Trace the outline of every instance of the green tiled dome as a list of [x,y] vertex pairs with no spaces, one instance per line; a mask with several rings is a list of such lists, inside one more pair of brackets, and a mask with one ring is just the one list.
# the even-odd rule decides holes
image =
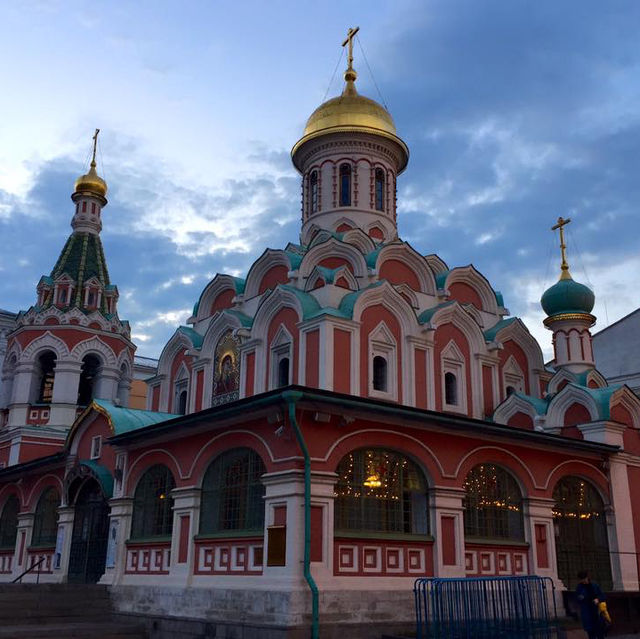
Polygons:
[[548,316],[566,313],[589,313],[592,311],[595,301],[594,293],[588,287],[569,278],[559,280],[559,281],[544,292],[541,299],[541,304],[543,309]]

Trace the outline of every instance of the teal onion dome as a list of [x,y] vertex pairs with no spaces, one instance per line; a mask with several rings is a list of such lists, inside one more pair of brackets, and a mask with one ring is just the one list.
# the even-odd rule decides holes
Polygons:
[[541,299],[541,305],[547,316],[551,316],[568,313],[591,313],[595,302],[595,297],[592,290],[586,286],[573,280],[569,276],[561,279],[555,284],[545,291]]

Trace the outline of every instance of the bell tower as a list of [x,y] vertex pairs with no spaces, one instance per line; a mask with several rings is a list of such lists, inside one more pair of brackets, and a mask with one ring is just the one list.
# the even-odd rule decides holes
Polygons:
[[302,176],[302,219],[301,242],[306,245],[319,228],[338,233],[354,228],[360,228],[376,241],[388,241],[397,238],[396,209],[396,178],[407,166],[409,155],[408,147],[398,135],[391,115],[382,105],[358,93],[355,86],[357,74],[353,66],[353,40],[360,28],[350,29],[342,45],[347,48],[347,68],[344,74],[345,85],[341,95],[320,105],[309,118],[302,137],[292,149],[292,162]]

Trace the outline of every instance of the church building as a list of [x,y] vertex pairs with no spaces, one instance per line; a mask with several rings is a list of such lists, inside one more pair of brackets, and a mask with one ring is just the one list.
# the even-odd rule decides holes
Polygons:
[[0,409],[0,581],[10,581],[33,566],[23,581],[106,583],[120,612],[146,614],[161,627],[173,618],[237,627],[254,637],[364,637],[371,626],[392,631],[413,627],[413,581],[422,575],[451,577],[534,574],[551,578],[559,591],[576,587],[576,572],[587,567],[606,591],[638,590],[640,535],[640,400],[626,385],[610,385],[598,371],[592,348],[594,292],[572,278],[565,253],[563,218],[557,221],[562,253],[559,281],[543,294],[544,324],[553,334],[554,360],[546,365],[539,345],[519,318],[510,316],[501,293],[472,265],[450,266],[435,254],[422,255],[397,235],[397,181],[409,165],[409,151],[386,108],[357,92],[350,29],[344,90],[314,110],[290,155],[302,182],[300,238],[282,248],[267,248],[242,278],[219,273],[205,286],[185,326],[179,326],[161,353],[156,374],[149,379],[146,411],[129,407],[134,350],[128,323],[117,315],[118,289],[110,280],[100,235],[108,185],[96,173],[95,153],[88,173],[76,180],[71,234],[51,272],[37,282],[34,306],[19,313],[6,341]]

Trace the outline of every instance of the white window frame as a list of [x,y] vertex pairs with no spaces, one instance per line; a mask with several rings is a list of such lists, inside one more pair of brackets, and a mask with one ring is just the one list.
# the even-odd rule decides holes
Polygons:
[[517,392],[525,393],[525,377],[523,372],[512,354],[503,367],[503,385],[505,396],[507,396],[507,387],[509,386],[514,387]]
[[[443,350],[441,354],[441,393],[443,410],[466,414],[468,410],[467,403],[466,372],[466,363],[463,355],[455,341],[451,340]],[[457,404],[448,404],[446,401],[446,394],[445,377],[446,373],[451,373],[455,375],[457,384],[456,390]]]
[[187,391],[187,398],[185,408],[185,415],[189,413],[190,410],[189,405],[189,372],[184,363],[182,363],[175,378],[173,386],[173,401],[172,410],[174,414],[178,414],[179,402],[180,395],[183,391]]
[[281,325],[278,330],[274,338],[270,347],[270,365],[269,386],[270,390],[279,388],[279,366],[281,361],[285,358],[289,358],[288,384],[292,384],[293,374],[293,338],[285,326]]
[[[394,401],[398,400],[397,343],[392,333],[383,321],[369,334],[368,341],[368,393],[370,397]],[[374,389],[373,384],[373,361],[375,356],[380,356],[384,357],[387,363],[387,390],[385,391]]]
[[102,447],[102,435],[97,435],[91,438],[91,448],[90,459],[95,460],[93,459],[98,459],[101,457]]

